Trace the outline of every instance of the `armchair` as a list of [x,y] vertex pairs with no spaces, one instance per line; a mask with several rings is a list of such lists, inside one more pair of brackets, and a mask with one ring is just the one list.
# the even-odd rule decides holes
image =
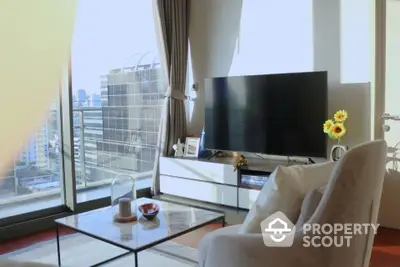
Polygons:
[[[261,234],[238,234],[239,225],[227,227],[211,232],[200,241],[198,252],[199,267],[288,267],[292,266],[301,267],[368,267],[373,245],[374,235],[372,231],[365,234],[353,235],[349,246],[335,247],[305,247],[303,237],[311,235],[303,232],[303,225],[296,230],[293,246],[286,248],[265,247]],[[307,224],[356,224],[369,223],[376,224],[380,201],[385,170],[385,161],[387,149],[385,141],[379,140],[366,143],[349,150],[337,164],[332,172],[329,182],[317,207]]]

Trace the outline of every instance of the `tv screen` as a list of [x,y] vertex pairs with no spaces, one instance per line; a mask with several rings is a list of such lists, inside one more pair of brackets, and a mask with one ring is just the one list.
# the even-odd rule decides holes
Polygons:
[[322,129],[322,125],[327,117],[327,71],[313,72],[224,77],[205,79],[205,148],[210,149],[228,151],[262,153],[272,155],[314,157],[326,157],[327,151],[327,138]]

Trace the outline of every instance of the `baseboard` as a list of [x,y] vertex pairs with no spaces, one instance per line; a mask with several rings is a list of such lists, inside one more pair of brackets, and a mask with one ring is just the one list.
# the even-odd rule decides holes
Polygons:
[[45,231],[51,229],[55,229],[55,224],[54,220],[66,216],[71,215],[70,211],[69,212],[61,213],[54,215],[19,223],[8,226],[2,227],[0,229],[0,242],[8,241],[9,240],[22,237],[33,234],[38,232]]

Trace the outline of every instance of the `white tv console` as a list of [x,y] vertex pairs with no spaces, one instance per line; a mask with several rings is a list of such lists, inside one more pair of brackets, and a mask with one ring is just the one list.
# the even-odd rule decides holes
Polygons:
[[[256,199],[261,189],[244,188],[240,185],[238,173],[234,171],[233,163],[234,157],[217,157],[209,160],[205,159],[169,157],[160,157],[160,193],[206,202],[232,207],[244,209],[249,209]],[[288,161],[260,159],[248,159],[248,168],[255,171],[270,173],[279,165],[288,165]]]

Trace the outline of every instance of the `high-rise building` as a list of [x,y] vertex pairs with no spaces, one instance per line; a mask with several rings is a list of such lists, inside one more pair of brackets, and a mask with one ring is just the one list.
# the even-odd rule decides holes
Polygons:
[[[50,153],[52,148],[48,147],[52,143],[51,136],[58,134],[52,130],[55,123],[57,122],[53,122],[54,116],[52,108],[48,119],[31,137],[28,142],[24,145],[18,156],[10,166],[10,169],[4,177],[4,182],[0,186],[1,195],[6,196],[12,196],[29,193],[33,190],[37,190],[39,188],[54,186],[54,183],[59,183],[59,152],[51,160]],[[52,139],[58,139],[57,135]],[[54,146],[58,142],[53,142]]]
[[98,158],[97,142],[103,139],[103,130],[102,109],[97,107],[88,107],[86,108],[82,108],[74,109],[74,114],[77,114],[78,127],[74,133],[74,144],[75,170],[78,178],[76,182],[80,183],[85,181],[101,180],[105,177],[98,165],[97,156]]
[[101,107],[102,105],[101,99],[101,95],[95,94],[93,94],[89,96],[88,101],[88,106],[91,107]]
[[88,97],[86,91],[83,89],[78,89],[74,95],[73,98],[73,107],[76,108],[80,107],[84,107],[88,106]]
[[83,89],[78,89],[77,92],[77,100],[79,103],[83,103],[87,101],[88,97],[86,91]]
[[24,150],[20,154],[19,158],[20,166],[29,165],[33,165],[41,169],[49,169],[49,163],[48,132],[48,126],[47,121],[31,138],[28,144],[26,145]]
[[166,89],[162,71],[159,63],[154,61],[150,63],[140,63],[132,67],[111,70],[108,74],[101,76],[101,93],[103,116],[103,140],[97,143],[99,165],[111,169],[121,169],[136,172],[142,172],[151,171],[153,167],[159,127],[163,102]]

